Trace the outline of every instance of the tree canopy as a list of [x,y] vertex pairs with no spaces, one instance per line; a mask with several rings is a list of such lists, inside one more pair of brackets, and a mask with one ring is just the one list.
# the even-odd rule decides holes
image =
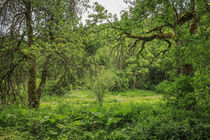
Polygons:
[[[28,102],[29,107],[35,108],[39,107],[41,97],[44,90],[50,94],[56,94],[61,95],[67,90],[79,88],[84,86],[90,88],[90,84],[104,69],[114,74],[119,78],[107,88],[110,90],[135,89],[135,88],[146,89],[153,89],[160,83],[165,80],[173,83],[182,76],[186,76],[193,79],[192,86],[190,91],[194,93],[193,98],[197,99],[196,104],[206,99],[197,100],[200,96],[201,92],[207,92],[209,88],[209,73],[208,75],[209,65],[209,21],[210,5],[208,0],[152,0],[154,1],[145,0],[125,1],[129,6],[129,10],[122,12],[120,19],[110,13],[101,5],[97,2],[90,6],[87,0],[82,0],[78,1],[72,0],[22,0],[18,1],[8,0],[2,0],[0,10],[0,24],[1,68],[0,79],[1,84],[0,91],[2,104],[11,103],[19,103],[24,102],[25,96],[27,90]],[[89,8],[92,8],[94,12],[89,15],[89,20],[85,23],[81,23],[81,14]]]

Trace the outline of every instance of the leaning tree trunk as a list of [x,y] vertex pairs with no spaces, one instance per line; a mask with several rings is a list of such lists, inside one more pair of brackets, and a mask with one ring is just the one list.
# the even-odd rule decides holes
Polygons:
[[[44,88],[47,80],[48,68],[48,64],[52,55],[48,55],[45,60],[45,61],[43,65],[41,80],[38,87],[37,92],[39,104],[40,104],[40,101],[43,91]],[[50,41],[53,41],[55,39],[54,36],[52,29],[53,30],[54,17],[51,15],[50,21],[49,30]]]
[[42,95],[43,89],[46,83],[48,70],[47,64],[48,64],[50,57],[49,55],[46,59],[44,64],[43,65],[42,74],[40,83],[38,89],[37,88],[38,101],[40,101]]
[[[39,107],[39,103],[38,96],[36,90],[36,60],[35,56],[32,53],[28,55],[29,61],[29,73],[28,90],[28,106],[31,108],[35,108]],[[33,41],[34,37],[33,36],[32,19],[32,7],[30,2],[26,2],[25,5],[26,10],[25,11],[26,25],[28,41],[28,47],[31,47],[33,45]]]
[[[48,68],[48,64],[50,59],[52,55],[48,55],[46,59],[45,60],[44,64],[43,65],[41,80],[38,87],[37,92],[38,97],[38,101],[40,101],[42,94],[44,88],[47,80]],[[54,35],[52,31],[53,29],[54,17],[51,15],[50,21],[49,30],[50,41],[53,41],[54,39]]]

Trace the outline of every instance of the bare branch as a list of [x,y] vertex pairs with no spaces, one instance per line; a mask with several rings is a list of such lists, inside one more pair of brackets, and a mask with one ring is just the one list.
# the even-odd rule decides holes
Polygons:
[[3,9],[4,9],[9,2],[11,0],[6,0],[2,5],[2,7],[0,7],[0,16],[2,16]]

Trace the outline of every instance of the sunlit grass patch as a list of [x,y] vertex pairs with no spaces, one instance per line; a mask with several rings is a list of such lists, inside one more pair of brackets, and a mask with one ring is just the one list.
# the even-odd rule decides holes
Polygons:
[[[127,90],[129,91],[119,92],[109,93],[105,94],[105,96],[103,100],[103,104],[112,104],[121,103],[125,104],[136,103],[155,103],[161,101],[162,97],[162,95],[152,91],[140,90]],[[56,96],[54,95],[49,97],[47,96],[43,98],[41,103],[41,107],[46,106],[50,106],[55,107],[61,103],[64,103],[69,104],[72,106],[81,106],[79,105],[89,106],[93,104],[97,104],[97,100],[95,94],[92,92],[88,90],[80,91],[82,90],[75,90],[70,93],[63,96]]]
[[131,103],[129,102],[138,103],[145,103],[150,102],[148,103],[153,103],[161,101],[162,97],[162,95],[160,94],[155,93],[157,92],[142,90],[127,90],[129,91],[121,92],[110,93],[106,95],[105,96],[105,97],[104,101],[110,103],[117,103],[115,102],[121,103],[119,102],[124,103]]
[[137,102],[135,103],[140,102],[140,103],[143,102],[147,102],[145,101],[150,102],[157,102],[161,100],[162,98],[162,96],[161,95],[151,96],[143,96],[127,97],[119,95],[115,96],[110,96],[106,97],[105,95],[104,102],[114,103],[117,102],[125,102],[123,103],[128,102],[126,103],[133,102]]
[[151,96],[158,95],[160,94],[154,91],[148,90],[142,90],[136,89],[134,90],[128,90],[120,92],[114,92],[111,94],[118,95],[127,96],[131,97],[140,96]]

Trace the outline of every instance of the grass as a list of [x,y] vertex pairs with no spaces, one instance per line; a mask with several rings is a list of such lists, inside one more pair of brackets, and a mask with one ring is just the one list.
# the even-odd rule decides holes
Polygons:
[[[87,114],[99,117],[100,119],[100,114],[103,116],[113,114],[115,117],[118,114],[125,114],[129,112],[138,104],[154,104],[161,101],[162,96],[151,91],[137,90],[132,91],[130,90],[123,92],[113,93],[109,93],[105,95],[104,99],[103,108],[99,105],[94,94],[90,91],[86,91],[76,90],[78,91],[73,91],[69,93],[64,96],[44,96],[41,101],[40,108],[37,110],[31,110],[26,107],[11,106],[5,107],[7,108],[2,109],[5,114],[1,116],[0,121],[4,116],[8,121],[3,123],[6,125],[1,125],[2,131],[0,134],[0,139],[19,139],[23,133],[19,133],[19,131],[12,131],[16,128],[22,126],[16,126],[23,121],[30,122],[32,118],[38,118],[42,120],[44,116],[48,116],[49,122],[53,123],[57,121],[60,117],[61,120],[68,118],[73,115],[73,125],[80,125],[81,122],[76,120],[84,119],[83,117],[87,115]],[[108,123],[111,124],[111,122]]]
[[[105,98],[105,102],[109,102],[113,100],[115,104],[115,102],[128,103],[130,102],[135,103],[153,103],[160,102],[162,98],[162,95],[161,94],[157,94],[157,93],[153,91],[139,90],[129,90],[125,92],[119,92],[111,94],[106,95]],[[111,103],[113,103],[112,101]]]
[[[106,103],[109,107],[109,105],[118,103],[129,104],[132,102],[133,103],[152,103],[161,102],[162,96],[162,95],[157,93],[153,91],[141,90],[126,90],[128,91],[121,92],[117,92],[109,93],[105,94],[104,99],[104,103],[103,103],[106,107]],[[89,106],[93,104],[98,104],[95,96],[92,92],[88,90],[84,91],[78,90],[76,90],[69,93],[64,96],[59,97],[57,96],[47,96],[43,97],[41,103],[41,107],[43,107],[49,105],[54,107],[60,104],[61,103],[65,103],[69,104],[73,106],[85,106],[85,105]]]
[[99,105],[94,95],[91,91],[81,91],[73,91],[61,97],[57,96],[44,96],[41,101],[41,105],[39,109],[28,109],[27,107],[15,106],[8,106],[1,109],[0,120],[0,140],[11,139],[28,139],[26,140],[35,139],[60,139],[64,140],[66,139],[103,140],[112,139],[116,140],[137,139],[181,139],[181,137],[190,138],[197,133],[202,134],[206,139],[208,127],[206,125],[202,126],[202,132],[192,129],[190,122],[189,116],[195,116],[195,114],[181,110],[174,110],[166,106],[164,101],[162,101],[162,95],[151,91],[138,90],[121,92],[109,93],[105,95],[103,106]]

